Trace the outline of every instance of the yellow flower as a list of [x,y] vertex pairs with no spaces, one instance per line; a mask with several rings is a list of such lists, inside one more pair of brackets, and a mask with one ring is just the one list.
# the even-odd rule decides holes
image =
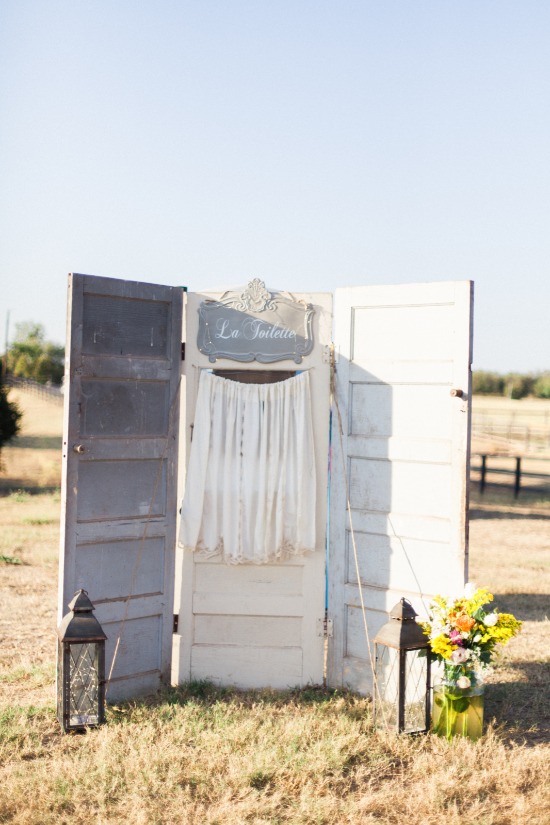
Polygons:
[[486,627],[481,640],[481,645],[488,642],[504,644],[508,642],[513,637],[518,634],[522,626],[522,622],[515,619],[514,615],[502,613],[498,615],[498,619],[495,625]]
[[487,588],[478,588],[472,596],[468,599],[464,599],[461,604],[463,610],[472,616],[477,610],[493,600],[493,596]]
[[441,634],[431,641],[431,647],[434,654],[448,660],[457,646],[452,644],[447,636],[443,634]]

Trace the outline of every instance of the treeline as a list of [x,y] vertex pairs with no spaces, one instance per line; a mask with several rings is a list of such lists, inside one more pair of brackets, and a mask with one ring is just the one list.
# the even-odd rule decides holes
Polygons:
[[33,322],[23,322],[16,325],[16,330],[13,343],[9,346],[5,358],[5,366],[6,372],[16,377],[30,379],[42,384],[61,385],[64,373],[64,347],[55,344],[46,340],[44,326]]
[[504,375],[489,371],[474,371],[472,375],[472,394],[501,396],[513,399],[519,399],[528,397],[545,398],[550,398],[550,372],[545,372],[533,374],[508,373]]
[[[42,384],[61,385],[64,372],[64,348],[46,340],[43,324],[32,322],[24,322],[16,325],[15,336],[4,357],[4,370],[14,376],[30,379]],[[533,374],[510,373],[502,374],[491,371],[475,370],[472,376],[473,394],[498,396],[519,399],[529,397],[550,398],[550,371]]]

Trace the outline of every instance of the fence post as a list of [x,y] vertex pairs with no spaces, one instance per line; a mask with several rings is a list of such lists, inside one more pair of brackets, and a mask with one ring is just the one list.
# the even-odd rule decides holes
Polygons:
[[487,457],[484,453],[481,457],[481,461],[480,486],[480,491],[481,495],[484,492],[486,480],[486,461]]
[[516,459],[515,477],[514,492],[514,497],[517,498],[519,494],[521,481],[521,457],[517,456]]

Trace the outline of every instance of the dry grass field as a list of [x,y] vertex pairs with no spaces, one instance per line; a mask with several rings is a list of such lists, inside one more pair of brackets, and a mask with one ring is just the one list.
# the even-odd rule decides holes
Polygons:
[[486,452],[501,452],[515,454],[550,457],[550,400],[530,398],[516,400],[491,396],[475,396],[473,400],[472,423],[473,448]]
[[0,822],[21,825],[128,822],[132,825],[318,825],[409,822],[427,825],[542,825],[550,823],[550,665],[550,500],[515,503],[509,490],[472,495],[470,578],[493,590],[496,604],[524,620],[523,632],[504,649],[486,686],[486,732],[479,742],[443,740],[433,736],[414,737],[381,735],[372,730],[370,701],[352,695],[315,688],[285,693],[224,691],[205,684],[185,685],[149,699],[108,708],[108,725],[81,736],[63,736],[55,717],[54,680],[56,591],[59,512],[58,480],[60,408],[21,399],[25,412],[23,434],[14,447],[5,450],[0,497],[0,765]]
[[22,489],[37,491],[52,490],[60,488],[61,472],[61,457],[63,409],[59,403],[42,399],[19,389],[11,389],[9,395],[10,401],[16,401],[23,413],[22,428],[19,436],[3,448],[0,458],[1,462],[0,479],[0,496],[5,490]]

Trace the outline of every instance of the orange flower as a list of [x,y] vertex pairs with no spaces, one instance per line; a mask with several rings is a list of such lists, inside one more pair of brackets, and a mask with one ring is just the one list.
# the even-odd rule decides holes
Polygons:
[[476,623],[475,619],[474,619],[466,614],[461,614],[457,616],[454,623],[457,629],[463,632],[470,632]]

